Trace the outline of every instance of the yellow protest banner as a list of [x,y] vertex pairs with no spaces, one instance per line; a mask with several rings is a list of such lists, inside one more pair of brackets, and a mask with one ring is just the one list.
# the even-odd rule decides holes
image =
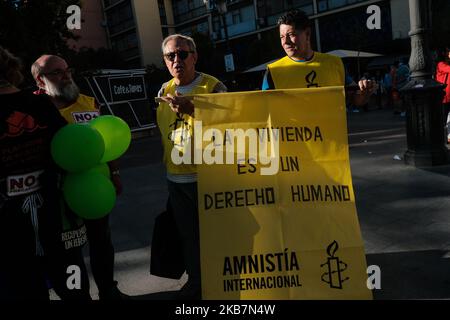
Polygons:
[[367,269],[363,243],[356,211],[349,160],[344,91],[343,87],[283,90],[201,95],[195,96],[196,116],[192,154],[187,155],[198,163],[198,191],[200,225],[202,289],[204,299],[372,299],[372,293],[367,287]]

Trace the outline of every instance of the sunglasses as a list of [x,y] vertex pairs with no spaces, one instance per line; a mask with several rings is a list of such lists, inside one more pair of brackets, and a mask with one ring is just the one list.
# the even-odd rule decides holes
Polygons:
[[42,73],[42,75],[47,76],[53,76],[58,77],[66,74],[70,74],[74,73],[74,68],[67,68],[66,70],[62,70],[60,69],[53,71],[45,73]]
[[168,60],[172,62],[174,61],[176,56],[178,55],[178,56],[181,60],[185,60],[189,55],[189,53],[194,53],[194,51],[189,51],[179,50],[181,51],[172,52],[164,54],[164,57]]

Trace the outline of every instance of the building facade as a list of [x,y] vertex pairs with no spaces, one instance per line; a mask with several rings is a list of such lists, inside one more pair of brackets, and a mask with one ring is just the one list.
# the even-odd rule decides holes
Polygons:
[[[128,62],[131,68],[152,64],[162,66],[160,47],[163,38],[169,34],[178,33],[194,36],[203,35],[210,42],[214,49],[213,56],[208,56],[208,62],[215,72],[225,71],[223,56],[232,51],[236,70],[241,71],[253,66],[282,56],[283,52],[279,42],[278,30],[276,24],[279,16],[290,9],[299,8],[306,12],[314,23],[313,41],[314,49],[324,52],[339,49],[370,51],[385,54],[394,51],[409,51],[405,43],[409,44],[409,13],[408,0],[226,0],[226,12],[222,12],[217,0],[102,0],[108,36],[111,47],[119,52]],[[369,30],[366,24],[370,15],[366,8],[375,4],[380,10],[381,29]]]
[[78,30],[76,29],[72,31],[78,38],[77,40],[68,39],[68,46],[77,51],[86,48],[97,49],[104,48],[108,48],[108,39],[106,31],[106,24],[104,20],[103,9],[101,1],[81,0],[81,28]]
[[108,38],[111,48],[119,53],[131,69],[147,65],[154,64],[161,66],[160,44],[162,41],[162,31],[159,10],[157,1],[151,0],[103,0],[103,8],[106,21]]

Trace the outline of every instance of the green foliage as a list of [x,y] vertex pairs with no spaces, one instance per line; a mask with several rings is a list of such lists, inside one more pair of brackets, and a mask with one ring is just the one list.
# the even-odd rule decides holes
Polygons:
[[208,73],[213,67],[213,63],[212,65],[213,59],[210,58],[214,55],[214,46],[208,35],[203,33],[196,32],[192,36],[196,44],[198,55],[198,60],[196,65],[196,69],[200,71]]
[[118,53],[112,50],[104,48],[95,49],[89,48],[83,48],[78,52],[72,51],[68,53],[65,57],[69,62],[70,60],[70,65],[78,71],[93,71],[99,69],[127,69],[126,63]]
[[66,11],[71,4],[81,6],[81,0],[49,0],[45,1],[7,0],[0,0],[0,44],[22,59],[25,69],[23,73],[25,77],[25,86],[35,84],[29,72],[31,64],[42,54],[58,54],[67,60],[70,66],[77,70],[76,79],[80,72],[100,69],[117,68],[126,68],[125,62],[116,52],[103,48],[96,50],[89,48],[82,48],[78,53],[68,47],[67,40],[72,39],[76,40],[77,36],[68,29],[66,23],[70,15]]
[[275,28],[269,31],[268,31],[259,39],[254,40],[250,46],[247,55],[247,66],[255,66],[284,56],[284,52],[280,43],[279,33],[278,28]]
[[161,68],[157,67],[155,64],[151,64],[146,66],[146,80],[148,84],[153,85],[159,85],[159,87],[165,82],[166,82],[171,79],[171,75],[165,67]]
[[67,7],[71,5],[80,5],[80,0],[50,0],[46,1],[4,0],[0,2],[0,43],[22,59],[27,66],[43,53],[58,53],[64,55],[70,51],[66,43],[67,39],[76,39],[75,35],[66,27],[66,22],[69,15],[66,12]]
[[[168,81],[172,78],[166,67],[160,68],[155,65],[146,65],[146,74],[145,78],[147,87],[147,92],[149,97],[156,97],[158,92],[161,88],[162,84]],[[153,99],[150,99],[150,103],[153,109],[157,107],[157,106]]]

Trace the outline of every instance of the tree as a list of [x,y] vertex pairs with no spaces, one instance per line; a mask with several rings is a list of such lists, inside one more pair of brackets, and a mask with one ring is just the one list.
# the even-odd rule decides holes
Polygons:
[[149,94],[156,96],[162,84],[170,80],[171,79],[171,75],[170,74],[166,68],[160,68],[153,64],[146,66],[146,76],[145,76],[149,91]]
[[56,54],[65,58],[71,66],[77,70],[76,78],[80,77],[80,72],[111,68],[127,68],[124,60],[114,51],[107,49],[98,49],[82,48],[78,53],[68,47],[67,40],[78,38],[67,27],[67,19],[71,16],[66,12],[69,5],[80,5],[80,0],[59,0],[37,1],[15,0],[0,0],[0,44],[22,59],[24,66],[25,86],[35,84],[28,70],[31,64],[42,54]]
[[279,28],[275,28],[267,32],[262,35],[261,39],[256,39],[252,41],[248,48],[247,55],[247,66],[255,66],[281,57],[284,55],[284,51],[280,43],[279,32]]
[[76,39],[76,36],[66,27],[66,21],[69,16],[66,12],[68,6],[73,5],[80,5],[80,0],[58,0],[38,1],[16,0],[0,0],[0,44],[11,51],[22,59],[25,65],[28,66],[40,55],[46,53],[54,53],[65,55],[71,51],[67,45],[67,39]]
[[214,66],[212,57],[214,56],[214,45],[209,36],[203,33],[195,32],[192,36],[196,44],[198,55],[198,60],[196,64],[196,69],[210,74],[212,70],[213,72]]
[[78,71],[93,71],[99,69],[126,69],[127,67],[126,63],[120,55],[120,54],[112,50],[104,48],[95,49],[89,48],[81,48],[79,52],[73,51],[69,52],[66,57],[67,61],[70,61],[70,65]]

